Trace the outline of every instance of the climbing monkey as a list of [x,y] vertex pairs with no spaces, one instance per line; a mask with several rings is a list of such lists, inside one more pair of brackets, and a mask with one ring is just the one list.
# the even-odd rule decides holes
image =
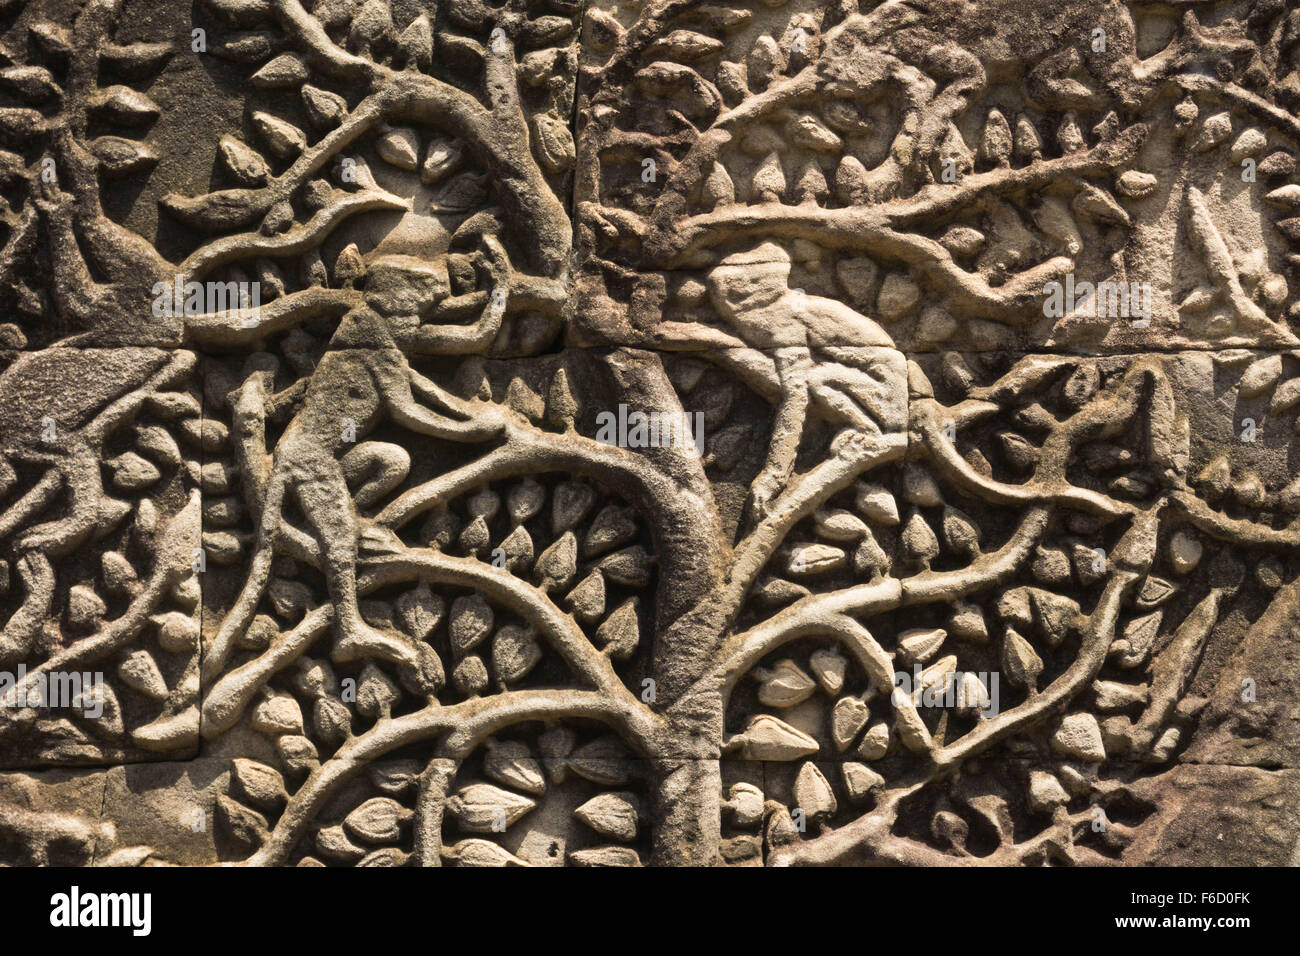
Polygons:
[[811,401],[859,435],[878,435],[895,417],[890,410],[900,399],[882,379],[870,352],[875,348],[893,348],[892,338],[875,322],[837,301],[790,288],[791,259],[787,252],[775,243],[765,242],[755,248],[725,257],[706,277],[710,302],[729,328],[727,332],[697,323],[660,322],[653,335],[655,345],[733,351],[732,362],[758,370],[772,369],[779,385],[778,407],[765,465],[753,484],[751,503],[755,518],[760,520],[791,477]]
[[[489,404],[460,400],[415,371],[394,343],[385,319],[365,303],[344,315],[316,369],[295,392],[302,397],[300,407],[270,455],[244,454],[254,489],[252,496],[261,516],[252,564],[244,588],[221,627],[204,662],[204,679],[214,680],[228,660],[236,637],[248,627],[268,583],[277,535],[292,532],[284,526],[283,509],[293,500],[304,515],[319,553],[335,616],[334,659],[339,662],[374,657],[397,665],[405,685],[415,693],[434,694],[442,682],[442,667],[431,646],[380,630],[363,621],[358,604],[356,578],[359,520],[347,477],[369,476],[357,494],[371,502],[405,478],[405,463],[386,453],[387,443],[357,443],[386,417],[399,426],[441,439],[468,442],[488,441],[501,433],[506,423],[503,410]],[[237,429],[253,431],[235,437],[258,444],[266,408],[286,400],[285,394],[270,396],[275,366],[268,355],[233,396]],[[486,308],[496,313],[505,310],[504,296],[492,295]],[[364,528],[360,537],[384,538],[382,529]],[[432,409],[416,400],[417,393]]]

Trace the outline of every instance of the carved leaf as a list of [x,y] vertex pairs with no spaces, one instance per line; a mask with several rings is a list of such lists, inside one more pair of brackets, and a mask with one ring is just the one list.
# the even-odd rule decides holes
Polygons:
[[366,801],[349,813],[344,821],[343,826],[351,836],[365,843],[378,844],[394,841],[399,837],[402,825],[411,819],[412,813],[396,801],[388,797],[375,797]]

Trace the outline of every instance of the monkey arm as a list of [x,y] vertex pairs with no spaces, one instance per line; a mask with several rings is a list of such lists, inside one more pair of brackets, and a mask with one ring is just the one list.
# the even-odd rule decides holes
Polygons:
[[448,392],[426,377],[410,368],[408,380],[411,391],[423,400],[436,408],[442,413],[454,415],[464,418],[470,418],[479,413],[475,405]]
[[[419,433],[456,441],[477,441],[489,439],[500,433],[506,422],[497,408],[477,408],[445,391],[413,370],[402,359],[401,364],[375,369],[377,386],[395,423]],[[413,388],[429,401],[455,415],[462,416],[461,420],[427,409],[416,401]]]
[[78,219],[83,222],[97,220],[104,217],[100,196],[100,187],[98,177],[98,162],[74,136],[65,122],[57,122],[51,130],[50,145],[57,158],[59,176],[69,187],[75,202]]
[[700,323],[667,321],[660,322],[649,336],[647,346],[678,350],[717,349],[734,349],[749,350],[748,344],[736,336]]
[[440,438],[459,441],[478,441],[490,439],[500,433],[504,426],[504,419],[495,414],[481,415],[467,421],[460,421],[431,412],[414,401],[409,394],[405,396],[389,396],[389,410],[395,422],[414,431]]
[[489,292],[481,289],[463,294],[444,298],[433,307],[431,314],[435,323],[450,322],[459,322],[478,312],[482,312],[490,297]]
[[229,394],[233,423],[232,434],[238,438],[235,444],[235,457],[243,478],[242,485],[250,513],[261,514],[265,491],[271,475],[273,456],[266,451],[266,423],[270,402],[265,391],[263,376],[251,375],[235,390]]
[[405,345],[416,353],[461,354],[481,351],[490,346],[500,332],[505,312],[507,294],[504,286],[496,286],[489,295],[479,292],[457,297],[440,304],[439,316],[451,316],[482,304],[482,312],[477,320],[467,325],[447,324],[423,325],[412,333]]
[[756,394],[770,402],[778,402],[780,395],[780,382],[775,363],[771,354],[758,349],[720,349],[708,356],[709,360],[719,367],[727,369]]
[[[495,235],[484,233],[481,237],[490,266],[491,292],[481,290],[442,300],[433,310],[434,322],[420,327],[402,341],[405,347],[416,353],[463,354],[483,351],[490,346],[500,333],[507,306],[512,303],[517,309],[534,310],[553,316],[561,315],[569,295],[566,284],[560,281],[516,273],[511,266],[506,252]],[[457,322],[477,310],[481,310],[478,319],[466,326]]]

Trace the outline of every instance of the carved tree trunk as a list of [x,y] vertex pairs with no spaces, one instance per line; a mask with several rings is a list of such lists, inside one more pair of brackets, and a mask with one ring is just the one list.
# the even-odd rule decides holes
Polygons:
[[721,834],[721,745],[724,735],[724,699],[713,682],[700,680],[711,666],[727,621],[722,604],[708,598],[670,624],[655,643],[655,686],[658,703],[662,706],[667,728],[656,742],[657,755],[652,764],[652,785],[655,808],[653,859],[666,865],[716,865]]

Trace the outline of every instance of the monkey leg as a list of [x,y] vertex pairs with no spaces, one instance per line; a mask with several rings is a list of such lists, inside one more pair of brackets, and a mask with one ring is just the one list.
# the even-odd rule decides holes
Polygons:
[[311,478],[297,483],[295,490],[300,507],[321,546],[325,573],[334,609],[336,637],[332,658],[339,663],[365,658],[379,658],[397,666],[404,684],[415,694],[435,693],[442,681],[441,663],[431,646],[393,633],[386,633],[367,624],[360,614],[356,585],[357,525],[341,464],[331,457],[319,454]]
[[352,496],[359,507],[367,508],[376,504],[405,479],[410,469],[410,455],[405,449],[393,443],[369,441],[359,444],[344,455],[340,461],[344,476],[348,484],[357,486]]

